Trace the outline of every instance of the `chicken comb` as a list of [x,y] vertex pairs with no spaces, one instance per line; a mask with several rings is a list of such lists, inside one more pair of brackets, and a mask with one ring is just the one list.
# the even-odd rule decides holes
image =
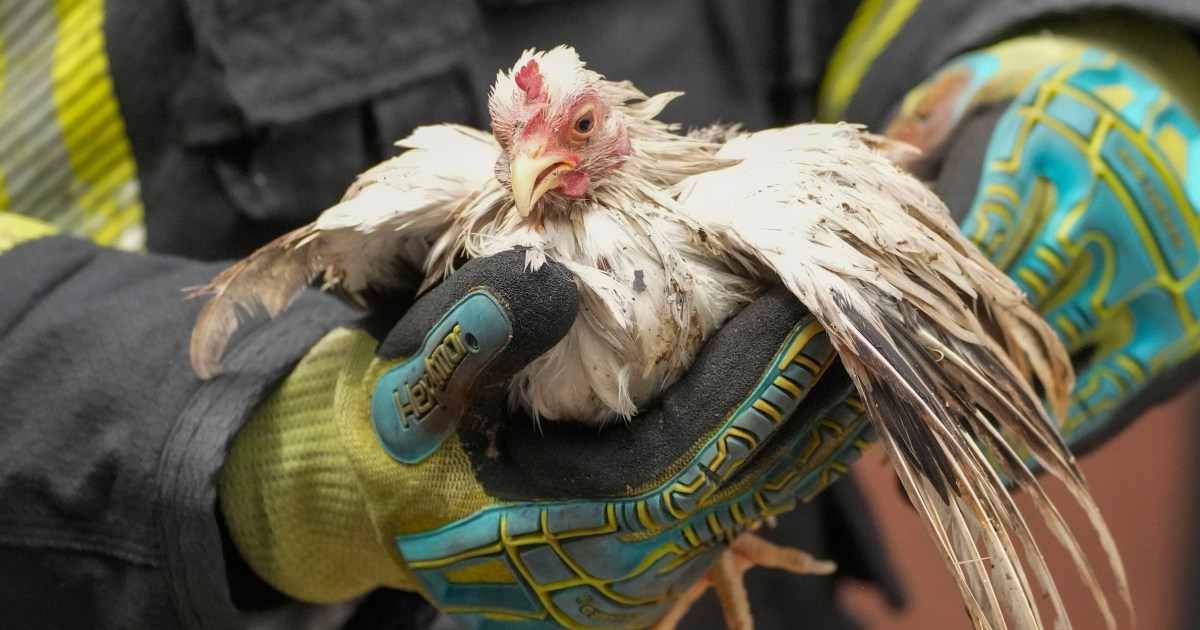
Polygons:
[[530,59],[514,76],[514,80],[518,88],[526,93],[526,100],[527,104],[532,104],[540,101],[544,101],[548,96],[543,84],[543,78],[539,65],[535,59]]

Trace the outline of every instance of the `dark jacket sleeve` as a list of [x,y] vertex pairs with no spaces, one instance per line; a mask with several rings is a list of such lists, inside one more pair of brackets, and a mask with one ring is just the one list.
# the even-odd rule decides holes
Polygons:
[[355,315],[331,297],[308,294],[278,320],[265,326],[263,317],[247,323],[229,347],[224,375],[203,383],[192,372],[187,356],[188,336],[202,302],[185,299],[181,289],[210,279],[220,267],[171,257],[125,254],[63,236],[28,242],[0,256],[0,585],[0,628],[220,628],[244,626],[230,601],[215,507],[215,479],[227,446],[257,403],[324,332]]
[[1023,0],[997,0],[986,2],[975,0],[943,0],[935,2],[921,2],[870,65],[841,118],[866,124],[873,129],[883,129],[906,94],[956,56],[1025,32],[1034,24],[1039,29],[1051,26],[1046,20],[1077,20],[1082,16],[1136,16],[1171,24],[1195,35],[1200,33],[1200,4],[1194,0],[1049,0],[1038,2]]

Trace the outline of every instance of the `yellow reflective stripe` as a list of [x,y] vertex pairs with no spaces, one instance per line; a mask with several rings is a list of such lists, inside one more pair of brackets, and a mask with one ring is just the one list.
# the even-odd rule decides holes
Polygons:
[[133,249],[141,248],[144,243],[142,224],[143,211],[137,182],[135,165],[115,96],[106,54],[103,28],[104,0],[54,0],[54,10],[58,28],[52,73],[53,92],[57,121],[75,179],[82,189],[77,198],[84,215],[77,228],[98,243]]
[[[5,91],[6,57],[4,50],[5,46],[5,40],[2,32],[0,32],[0,109],[5,101],[6,97]],[[0,167],[0,213],[8,210],[10,206],[5,183],[4,169]]]
[[51,225],[42,221],[2,210],[0,210],[0,255],[22,243],[55,234],[55,228]]
[[142,209],[134,162],[117,105],[108,66],[103,31],[104,0],[24,0],[19,3],[0,3],[0,208],[51,222],[64,232],[129,249],[140,249],[143,245]]
[[920,0],[867,0],[860,5],[841,39],[836,46],[819,92],[818,105],[818,120],[833,121],[840,119],[871,65],[898,33],[920,4]]

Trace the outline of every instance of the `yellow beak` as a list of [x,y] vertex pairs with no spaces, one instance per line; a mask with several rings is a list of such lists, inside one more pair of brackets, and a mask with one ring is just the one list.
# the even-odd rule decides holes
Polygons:
[[543,152],[542,147],[538,146],[532,151],[520,151],[513,156],[510,163],[511,184],[516,208],[522,217],[527,217],[535,204],[545,193],[553,189],[557,184],[561,174],[574,168],[575,164],[563,160],[561,156]]

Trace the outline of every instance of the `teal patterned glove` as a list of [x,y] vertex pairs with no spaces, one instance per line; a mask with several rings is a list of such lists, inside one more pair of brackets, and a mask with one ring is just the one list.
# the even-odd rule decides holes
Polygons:
[[[470,628],[643,628],[655,623],[710,568],[734,537],[816,493],[841,474],[870,439],[870,426],[822,327],[781,288],[759,298],[711,339],[687,374],[658,403],[629,422],[603,430],[569,423],[544,422],[540,428],[519,414],[496,424],[497,408],[505,406],[505,387],[475,387],[469,408],[457,410],[455,437],[472,461],[476,481],[496,503],[430,530],[394,536],[397,551],[429,600]],[[399,419],[412,408],[402,383],[418,382],[454,321],[460,336],[476,338],[483,348],[487,330],[505,328],[519,314],[477,307],[480,291],[473,289],[463,297],[447,294],[444,325],[398,325],[397,330],[431,330],[420,351],[396,351],[409,357],[378,380],[372,417],[382,446],[400,462],[420,460],[430,449],[429,433]]]
[[[1200,344],[1200,147],[1200,126],[1185,107],[1155,81],[1115,54],[1075,44],[1050,45],[1052,38],[1037,39],[1047,53],[1038,57],[1013,54],[1013,49],[987,50],[959,58],[928,83],[893,128],[899,135],[926,145],[948,135],[947,148],[923,147],[937,154],[939,191],[951,197],[961,171],[970,168],[972,148],[953,145],[977,141],[982,127],[991,135],[982,157],[982,171],[962,224],[963,231],[1018,283],[1063,339],[1076,364],[1077,382],[1063,430],[1076,453],[1093,447],[1192,380]],[[914,134],[917,108],[944,118]],[[1004,91],[1006,80],[1015,96],[1005,106]],[[944,100],[935,108],[930,100],[935,94]]]
[[1080,371],[1065,431],[1072,444],[1089,447],[1140,413],[1147,405],[1191,379],[1181,369],[1200,351],[1200,217],[1200,127],[1182,106],[1126,62],[1091,49],[1072,62],[1049,68],[1011,104],[999,123],[986,155],[979,196],[962,228],[1013,277],[1062,336]]

